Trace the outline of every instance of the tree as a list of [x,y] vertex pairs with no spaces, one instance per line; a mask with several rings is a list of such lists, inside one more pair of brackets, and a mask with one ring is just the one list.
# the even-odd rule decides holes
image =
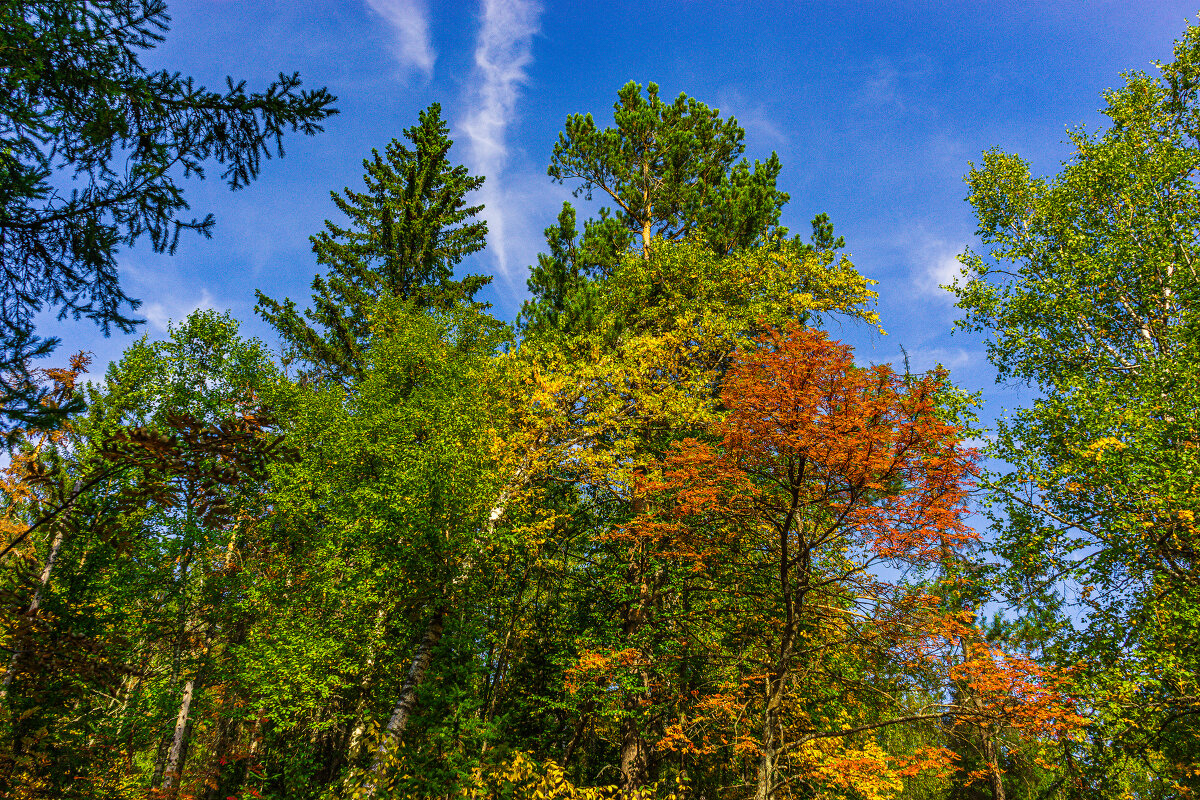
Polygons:
[[[640,85],[630,82],[618,92],[613,128],[598,129],[590,113],[569,116],[555,146],[548,172],[556,182],[579,181],[574,193],[591,199],[599,189],[616,208],[604,207],[578,231],[575,208],[565,202],[556,224],[544,230],[549,252],[540,255],[527,282],[532,298],[523,304],[517,327],[537,337],[556,329],[567,338],[596,320],[596,282],[608,276],[634,241],[639,241],[643,259],[649,260],[649,244],[654,237],[677,242],[693,237],[721,256],[739,249],[785,240],[788,232],[778,221],[789,196],[775,187],[781,165],[773,152],[766,162],[738,160],[744,150],[744,132],[733,118],[721,121],[718,111],[682,94],[670,105],[658,98],[658,87],[651,82],[644,98]],[[840,237],[835,238],[828,216],[820,213],[813,221],[812,249],[829,254],[845,246]]]
[[[269,416],[261,404],[279,377],[261,341],[240,339],[236,320],[213,311],[197,311],[169,329],[169,339],[151,344],[146,338],[131,346],[106,373],[104,390],[92,390],[89,419],[78,426],[115,461],[137,467],[141,483],[154,484],[155,499],[140,520],[126,520],[126,529],[140,533],[135,569],[126,571],[128,582],[152,588],[153,601],[137,598],[137,622],[170,631],[145,649],[144,691],[161,699],[158,711],[161,728],[151,785],[167,792],[177,791],[187,765],[197,709],[212,694],[215,654],[238,638],[239,570],[234,563],[245,548],[247,524],[264,513],[260,505],[265,479]],[[155,451],[173,451],[180,468],[163,470],[154,464]],[[156,429],[167,442],[156,447],[143,432]]]
[[599,130],[590,114],[569,116],[554,149],[548,173],[557,183],[577,179],[583,184],[575,192],[590,197],[598,189],[614,203],[613,219],[632,235],[639,237],[644,253],[655,236],[674,241],[698,234],[719,254],[758,242],[776,229],[781,208],[789,197],[775,187],[781,165],[775,153],[764,163],[737,160],[744,150],[744,132],[733,119],[719,121],[719,111],[682,94],[670,105],[659,99],[657,84],[650,83],[643,98],[641,86],[631,81],[619,90],[614,110],[615,128]]
[[[350,394],[335,385],[311,387],[300,393],[292,436],[309,454],[303,462],[281,466],[274,498],[283,510],[279,523],[303,532],[303,540],[291,546],[308,555],[299,561],[297,577],[278,591],[307,603],[311,620],[303,625],[279,624],[274,641],[259,643],[259,657],[269,662],[301,654],[348,653],[344,663],[331,672],[325,660],[296,667],[322,685],[350,677],[368,693],[345,721],[351,745],[362,743],[363,721],[382,713],[381,737],[374,752],[355,750],[351,757],[368,756],[368,770],[358,777],[369,795],[386,776],[386,768],[415,717],[419,698],[426,703],[439,692],[426,678],[442,670],[443,638],[457,626],[473,624],[465,614],[497,546],[494,536],[512,471],[505,443],[512,403],[505,361],[495,353],[501,340],[493,319],[472,308],[457,307],[443,312],[418,309],[413,301],[383,297],[374,309],[374,330],[362,377]],[[304,709],[279,704],[280,727],[302,717]],[[378,647],[379,662],[354,650]],[[308,644],[325,634],[328,644]],[[362,629],[345,631],[347,622]]]
[[[666,451],[674,439],[703,430],[720,415],[719,385],[732,353],[752,340],[764,324],[782,325],[799,317],[819,318],[834,314],[874,324],[872,282],[862,277],[848,260],[789,241],[720,255],[696,240],[674,243],[653,239],[647,261],[643,253],[627,252],[606,276],[595,280],[592,324],[564,337],[561,329],[528,330],[519,355],[532,361],[550,392],[542,399],[562,420],[546,437],[564,444],[557,464],[546,473],[550,481],[571,481],[580,501],[569,512],[584,521],[590,515],[600,523],[585,534],[593,549],[584,560],[588,574],[599,596],[585,614],[596,621],[594,629],[578,636],[615,653],[625,651],[654,628],[655,611],[673,590],[673,564],[652,558],[643,547],[613,533],[639,512],[639,473]],[[635,675],[617,707],[604,713],[617,724],[623,787],[631,790],[649,782],[658,758],[650,751],[666,718],[646,701],[645,680]],[[580,696],[581,725],[590,713],[591,697]]]
[[631,81],[618,91],[613,128],[598,129],[590,113],[570,115],[555,147],[547,173],[557,182],[580,181],[574,193],[591,199],[597,189],[606,195],[616,208],[601,207],[598,218],[585,222],[582,233],[577,230],[575,209],[566,202],[556,224],[545,231],[550,253],[541,255],[527,282],[533,299],[524,303],[518,326],[536,333],[556,327],[568,336],[594,316],[594,281],[606,277],[635,239],[640,242],[643,259],[649,259],[649,244],[655,236],[674,242],[697,237],[718,254],[784,237],[788,231],[777,224],[788,194],[777,190],[776,182],[781,166],[775,153],[764,163],[738,160],[744,150],[744,132],[734,119],[720,120],[718,111],[682,94],[671,104],[663,103],[653,82],[643,97],[641,86]]
[[[197,312],[172,330],[169,342],[137,342],[107,371],[105,385],[89,389],[90,412],[70,419],[43,448],[14,459],[12,473],[38,477],[36,493],[13,504],[27,522],[14,557],[1,561],[5,583],[28,609],[5,638],[20,645],[4,680],[11,687],[4,741],[14,743],[0,757],[32,786],[42,782],[61,793],[65,785],[80,796],[107,796],[104,783],[122,771],[120,753],[150,746],[151,784],[174,792],[187,765],[198,708],[212,700],[222,670],[215,664],[241,634],[239,562],[253,521],[261,515],[262,481],[274,448],[260,397],[278,378],[260,343],[238,340],[236,322],[214,312]],[[56,511],[50,531],[28,535],[49,510]],[[88,708],[85,724],[75,724],[66,708]],[[30,560],[41,569],[35,586],[23,576]]]
[[[169,21],[164,0],[34,0],[4,4],[0,17],[4,38],[0,53],[0,320],[0,432],[21,421],[61,419],[67,409],[51,410],[40,407],[41,394],[25,379],[28,360],[47,354],[57,342],[36,337],[32,319],[43,309],[94,321],[104,331],[132,331],[139,321],[131,316],[140,303],[125,294],[119,284],[116,260],[118,248],[147,238],[156,252],[173,252],[184,229],[210,236],[214,217],[189,218],[180,178],[203,178],[208,162],[220,163],[230,189],[242,188],[257,176],[263,158],[281,154],[284,129],[309,135],[322,131],[321,122],[336,112],[328,90],[301,91],[299,74],[284,75],[261,92],[247,93],[244,82],[229,80],[225,92],[212,92],[175,72],[146,70],[139,55],[161,41]],[[68,194],[62,187],[64,178],[75,182]]]
[[[961,432],[938,411],[945,375],[899,376],[886,366],[855,368],[850,349],[794,324],[784,333],[768,330],[754,347],[737,353],[720,393],[729,414],[711,427],[709,441],[685,439],[675,444],[646,488],[648,510],[622,532],[660,560],[680,557],[692,572],[720,574],[725,586],[736,586],[745,599],[731,602],[714,593],[722,613],[753,634],[745,646],[744,664],[722,699],[715,692],[700,708],[737,710],[758,729],[741,742],[756,753],[756,799],[776,798],[784,783],[835,784],[864,793],[890,794],[887,785],[906,770],[895,766],[928,760],[930,753],[887,753],[857,735],[891,726],[955,718],[1005,722],[1030,730],[1067,731],[1071,714],[1053,690],[1054,682],[1033,665],[977,642],[957,611],[940,612],[913,586],[880,577],[884,564],[895,572],[934,564],[977,540],[964,521],[974,455],[961,445]],[[973,687],[976,702],[967,703],[947,693],[955,683]],[[953,649],[963,654],[956,664],[944,660]],[[687,742],[689,735],[678,725],[676,735]],[[879,694],[862,694],[864,682]],[[654,663],[644,652],[634,660]]]
[[413,149],[394,139],[382,155],[373,150],[371,159],[364,160],[366,192],[331,193],[334,203],[352,222],[348,229],[326,220],[326,229],[310,238],[319,263],[330,267],[327,279],[317,276],[312,283],[314,308],[300,315],[290,299],[280,303],[258,293],[257,312],[277,329],[296,355],[321,374],[340,379],[359,375],[365,362],[364,349],[370,337],[369,322],[374,304],[383,296],[412,300],[418,308],[444,310],[472,302],[474,295],[492,279],[476,274],[455,282],[452,269],[466,256],[483,249],[486,243],[487,222],[474,219],[484,207],[467,205],[466,195],[482,186],[484,178],[471,176],[465,167],[452,165],[447,157],[452,144],[438,103],[419,113],[419,123],[403,132]]
[[620,260],[628,245],[628,236],[617,223],[602,210],[600,219],[586,221],[582,235],[578,232],[576,211],[569,202],[564,202],[556,224],[545,229],[544,233],[549,251],[538,255],[538,264],[531,267],[527,285],[532,297],[523,302],[517,324],[527,338],[559,336],[564,339],[570,339],[597,326],[600,302],[598,284]]
[[1200,227],[1200,28],[1192,25],[1175,45],[1173,62],[1159,65],[1160,74],[1126,73],[1124,86],[1105,93],[1108,128],[1095,134],[1072,132],[1073,156],[1053,178],[1033,178],[1028,164],[1016,156],[992,150],[966,176],[984,250],[964,254],[965,276],[955,286],[964,329],[987,334],[989,357],[1002,378],[1023,381],[1041,392],[1037,401],[1000,422],[990,453],[1010,466],[988,475],[1001,553],[1009,560],[1012,594],[1046,622],[1040,637],[1048,658],[1088,665],[1079,677],[1079,692],[1096,700],[1092,747],[1086,756],[1063,755],[1062,763],[1082,765],[1069,779],[1083,781],[1092,797],[1121,794],[1142,779],[1164,792],[1197,790],[1196,775],[1183,766],[1200,761],[1200,704],[1196,676],[1200,666],[1200,561],[1195,520],[1199,510],[1200,329],[1197,232]]

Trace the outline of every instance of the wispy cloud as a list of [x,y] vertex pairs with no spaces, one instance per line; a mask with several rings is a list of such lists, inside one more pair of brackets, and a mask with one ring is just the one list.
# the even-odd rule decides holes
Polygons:
[[885,117],[892,118],[899,114],[911,111],[920,111],[925,87],[935,71],[933,63],[926,57],[917,55],[894,62],[885,58],[876,59],[862,75],[858,96],[859,103],[880,113]]
[[888,363],[898,370],[904,370],[906,359],[908,368],[916,373],[925,372],[939,365],[952,370],[965,368],[975,363],[977,355],[962,347],[919,347],[915,349],[907,349],[888,358],[884,363]]
[[367,5],[387,22],[396,35],[397,49],[394,54],[397,59],[403,66],[416,68],[428,77],[432,75],[436,54],[432,46],[429,30],[429,10],[425,0],[366,0]]
[[[755,139],[760,140],[756,143],[771,146],[788,145],[790,137],[780,122],[775,111],[759,101],[746,96],[735,87],[722,91],[718,96],[718,107],[723,118],[735,117],[741,128],[745,129],[752,144]],[[753,159],[757,154],[752,152],[749,157]]]
[[927,233],[919,233],[910,248],[907,258],[911,263],[913,286],[920,294],[941,299],[949,302],[954,296],[940,287],[952,284],[958,279],[962,266],[958,259],[959,254],[965,250],[967,244],[949,240]]
[[941,287],[953,284],[959,277],[963,266],[958,257],[962,249],[960,246],[934,255],[926,266],[924,278],[925,287],[928,292],[938,294],[944,297],[949,297]]
[[170,322],[179,323],[191,313],[198,310],[210,310],[216,308],[214,299],[207,289],[201,289],[200,298],[191,301],[175,298],[165,301],[153,301],[145,303],[138,311],[152,328],[161,333],[165,333]]
[[506,219],[506,188],[503,172],[508,156],[507,133],[514,116],[522,85],[527,81],[526,69],[532,61],[532,40],[538,29],[539,4],[530,0],[481,0],[481,25],[476,44],[474,76],[468,101],[470,110],[460,127],[468,139],[468,156],[474,171],[485,176],[486,181],[480,193],[489,227],[489,240],[500,274],[507,278],[510,267],[509,226]]

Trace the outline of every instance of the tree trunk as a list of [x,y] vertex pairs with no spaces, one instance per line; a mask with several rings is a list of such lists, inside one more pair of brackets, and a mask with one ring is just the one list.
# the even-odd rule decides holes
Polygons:
[[[65,538],[66,525],[60,521],[55,527],[55,532],[47,559],[39,579],[38,586],[25,613],[28,619],[32,620],[39,610],[42,593],[49,584],[53,570]],[[25,652],[17,648],[13,653],[3,679],[0,683],[0,701],[6,698],[11,684],[16,674],[19,670]]]
[[442,605],[434,613],[417,648],[396,703],[384,731],[384,735],[376,750],[370,770],[370,779],[364,786],[366,797],[370,797],[374,791],[387,758],[392,750],[401,742],[410,717],[418,699],[417,692],[424,679],[432,660],[433,651],[442,637],[445,616],[449,611],[448,605]]
[[791,537],[799,505],[798,489],[793,486],[790,506],[779,534],[778,571],[778,585],[785,617],[780,636],[777,660],[768,675],[765,690],[765,704],[755,794],[755,800],[772,800],[774,793],[778,754],[783,746],[779,716],[791,668],[800,619],[804,611],[811,571],[811,553],[802,539],[797,543],[798,551],[794,564],[791,555]]
[[166,792],[170,793],[177,788],[184,764],[187,736],[191,727],[191,717],[190,712],[197,684],[197,679],[194,675],[185,682],[171,743],[164,766],[161,788]]
[[[642,734],[636,719],[627,716],[622,723],[621,760],[621,790],[626,793],[632,793],[646,785],[649,780],[649,747]],[[628,703],[626,711],[633,711]],[[636,701],[631,705],[636,709]]]
[[984,729],[982,732],[984,740],[984,753],[989,775],[989,780],[992,792],[992,800],[1006,800],[1003,782],[1003,773],[999,765],[999,756],[996,744],[996,738],[991,731]]
[[367,724],[365,705],[370,691],[380,648],[374,645],[374,641],[383,634],[388,618],[385,607],[381,606],[376,613],[373,635],[370,644],[371,648],[358,687],[358,695],[354,704],[354,722],[345,749],[346,762],[352,762],[360,753]]
[[[197,691],[201,688],[206,668],[206,663],[212,650],[215,637],[218,631],[215,624],[209,624],[206,628],[203,642],[194,668],[184,684],[177,716],[166,755],[158,775],[161,779],[160,788],[169,795],[177,793],[180,779],[186,763],[190,735],[193,728],[191,709]],[[190,615],[184,614],[185,622],[180,631],[180,641],[186,641],[186,618]],[[186,582],[188,562],[184,561],[182,576]],[[181,667],[184,659],[181,651],[179,658]]]
[[386,726],[387,735],[398,740],[402,737],[417,700],[417,692],[431,663],[433,650],[439,642],[444,630],[444,616],[450,610],[445,606],[441,606],[435,612],[428,625],[412,661],[398,700]]
[[[386,760],[393,748],[401,742],[410,717],[418,699],[417,694],[432,661],[433,651],[442,637],[445,617],[450,611],[450,604],[448,600],[436,609],[415,652],[399,696],[373,757],[368,779],[361,787],[364,798],[373,795]],[[501,491],[488,515],[484,528],[484,538],[490,539],[496,526],[506,513],[508,503],[516,490],[528,480],[532,453],[528,453],[512,479]],[[458,574],[451,583],[456,587],[466,579],[473,565],[473,556],[469,554],[459,563]]]
[[589,719],[594,708],[594,703],[588,701],[580,710],[580,715],[570,740],[567,744],[562,759],[562,765],[564,770],[568,769],[573,756],[583,739]]
[[[759,762],[756,781],[755,800],[771,800],[774,796],[774,791],[779,751],[781,746],[779,713],[782,706],[786,682],[786,671],[777,669],[769,676],[766,691],[766,705],[762,728]],[[790,659],[791,637],[787,637],[784,647],[787,659]]]
[[760,751],[760,757],[757,772],[754,800],[771,800],[773,793],[773,789],[776,770],[776,754],[773,746],[764,741]]
[[[630,696],[623,703],[624,718],[622,722],[621,755],[621,787],[624,792],[631,793],[647,785],[651,776],[651,751],[637,719],[638,709],[643,706],[650,707],[653,702],[652,684],[649,672],[644,666],[641,671],[642,687],[641,696]],[[656,574],[649,573],[644,543],[631,547],[625,579],[628,585],[637,588],[637,600],[626,604],[622,610],[622,640],[626,645],[636,644],[638,634],[651,624],[656,601],[666,574],[660,568]],[[648,512],[649,506],[645,488],[647,469],[643,464],[633,467],[631,509],[634,520]]]
[[648,262],[650,258],[649,247],[652,236],[653,212],[653,203],[650,192],[651,166],[648,160],[643,160],[642,165],[643,187],[643,209],[644,217],[642,223],[642,230],[641,234],[643,247],[643,259]]

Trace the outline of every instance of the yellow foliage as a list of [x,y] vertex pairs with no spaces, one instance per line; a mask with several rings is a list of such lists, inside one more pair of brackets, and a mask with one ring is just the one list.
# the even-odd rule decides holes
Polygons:
[[[888,800],[903,789],[903,783],[888,754],[872,740],[858,746],[838,739],[817,739],[806,743],[799,748],[795,758],[796,766],[793,774],[818,787],[823,786],[854,794],[864,800]],[[828,793],[818,791],[817,797],[831,797]]]
[[752,345],[755,334],[767,327],[781,328],[790,322],[839,314],[877,327],[872,281],[860,275],[849,260],[783,246],[749,249],[721,257],[697,242],[670,243],[659,240],[652,244],[648,260],[635,253],[624,259],[604,281],[598,326],[559,347],[536,341],[523,344],[517,361],[527,360],[526,385],[531,393],[525,409],[538,442],[561,441],[554,451],[542,448],[542,461],[575,464],[592,484],[623,497],[630,492],[629,466],[638,463],[643,431],[656,426],[701,429],[714,422],[718,406],[715,388],[734,350]]
[[[578,787],[567,780],[564,770],[553,761],[538,763],[524,752],[516,751],[502,762],[477,767],[471,771],[467,785],[460,785],[452,796],[469,800],[687,800],[687,775],[680,776],[667,794],[659,794],[668,788],[657,783],[633,793],[622,793],[618,786]],[[357,771],[347,779],[342,797],[352,800],[432,800],[427,795],[388,785],[388,781],[380,780],[384,772],[398,778],[401,785],[411,777],[405,765],[401,747],[386,756],[382,774],[374,775],[367,771]]]
[[[576,787],[568,781],[562,768],[552,761],[540,765],[524,753],[516,752],[506,762],[491,769],[477,768],[472,773],[473,786],[462,796],[471,800],[572,800],[650,800],[659,796],[657,784],[631,794],[623,794],[616,785],[596,787]],[[662,796],[662,800],[683,800],[686,796],[686,778],[680,778],[671,792]]]

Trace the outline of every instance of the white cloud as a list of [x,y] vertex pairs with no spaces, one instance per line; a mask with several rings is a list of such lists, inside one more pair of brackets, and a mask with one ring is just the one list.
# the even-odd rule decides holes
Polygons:
[[539,5],[531,0],[481,0],[481,27],[477,38],[473,84],[468,102],[471,110],[460,125],[468,144],[468,158],[475,173],[487,178],[480,193],[489,227],[489,242],[500,273],[507,278],[510,267],[509,226],[505,217],[507,188],[502,175],[508,154],[506,137],[509,125],[513,121],[521,87],[527,80],[526,68],[532,61],[532,39],[538,28]]
[[[718,107],[723,118],[735,117],[738,123],[747,133],[747,138],[769,146],[786,146],[790,138],[771,109],[762,103],[746,97],[735,88],[724,91],[718,98]],[[750,153],[751,160],[760,154]]]
[[860,92],[860,98],[863,103],[880,108],[886,108],[895,111],[905,111],[906,103],[900,85],[900,72],[888,62],[878,64],[872,73],[867,76],[863,82]]
[[949,302],[955,295],[939,287],[954,283],[959,277],[962,266],[957,257],[967,248],[966,243],[955,242],[922,232],[910,246],[908,259],[912,266],[912,276],[915,288],[920,294],[941,299]]
[[136,312],[144,317],[151,327],[162,333],[166,333],[169,322],[179,323],[191,313],[198,310],[211,310],[216,308],[213,297],[207,289],[202,289],[199,300],[189,301],[175,298],[165,301],[159,301],[147,302]]
[[884,58],[877,59],[864,69],[860,69],[861,82],[857,98],[859,103],[873,110],[884,118],[891,118],[911,111],[920,113],[924,111],[922,100],[924,89],[936,71],[934,64],[924,55],[914,55],[895,61]]
[[744,112],[731,114],[750,135],[756,135],[765,141],[780,146],[789,144],[789,137],[780,124],[761,106],[755,106]]
[[429,10],[424,0],[366,0],[367,5],[385,20],[393,30],[396,36],[398,48],[394,55],[401,64],[406,67],[410,66],[422,71],[427,78],[432,75],[436,54],[432,46],[429,30]]
[[958,258],[959,251],[957,247],[953,252],[949,252],[938,255],[926,266],[926,277],[931,291],[936,290],[943,291],[940,287],[954,283],[959,277],[962,265]]
[[931,347],[912,349],[899,353],[888,359],[885,363],[889,363],[897,370],[904,370],[906,357],[908,362],[908,368],[915,373],[925,372],[939,365],[951,370],[957,370],[965,368],[975,363],[976,359],[971,352],[963,348]]

